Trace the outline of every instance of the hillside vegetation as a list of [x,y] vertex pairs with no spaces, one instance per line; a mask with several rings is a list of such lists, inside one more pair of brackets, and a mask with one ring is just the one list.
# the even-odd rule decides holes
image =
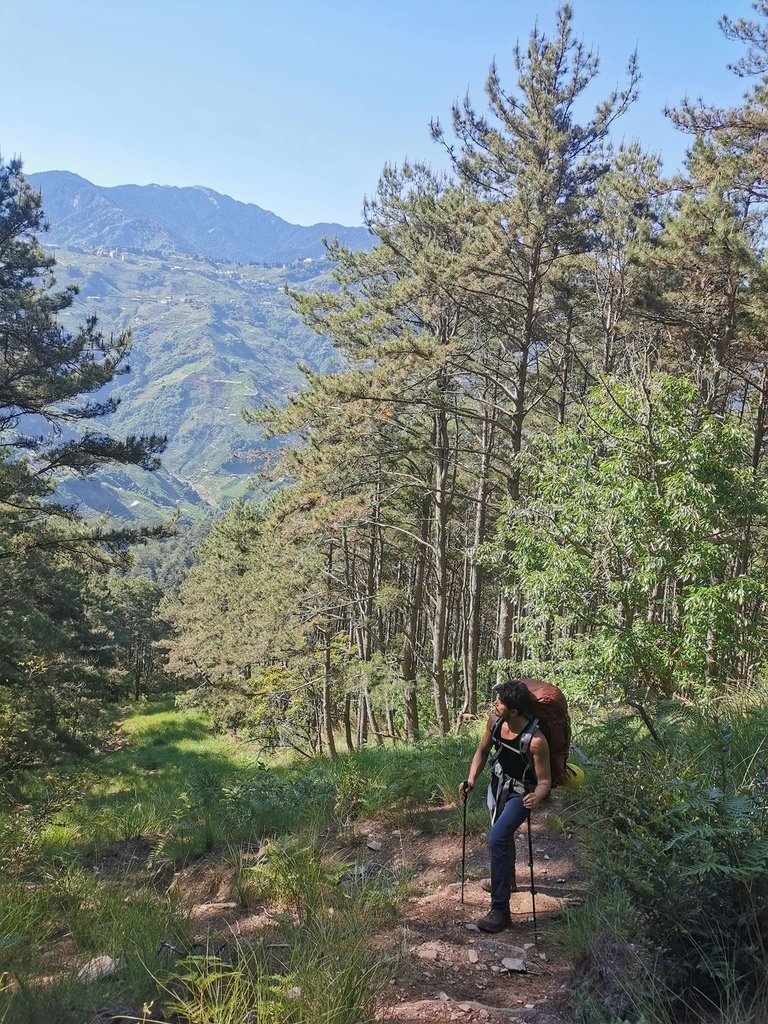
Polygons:
[[[102,1011],[108,1020],[168,1020],[175,1009],[185,1021],[238,1020],[258,1007],[263,1020],[368,1020],[378,993],[396,968],[399,952],[392,941],[373,958],[366,942],[375,926],[392,927],[400,900],[406,897],[412,865],[404,863],[367,875],[359,869],[366,851],[355,819],[380,815],[404,822],[407,808],[442,801],[454,787],[459,762],[469,756],[469,741],[417,751],[363,752],[332,764],[325,761],[265,765],[249,747],[210,734],[205,718],[196,712],[175,712],[169,704],[135,708],[121,721],[116,748],[77,770],[31,774],[24,781],[25,807],[0,813],[0,933],[4,960],[0,978],[0,1020],[15,1024],[79,1024]],[[259,928],[245,945],[226,921],[252,919],[262,910]],[[109,957],[113,967],[96,984],[79,972],[96,957]]]
[[57,250],[57,276],[61,285],[76,285],[80,291],[64,322],[73,324],[93,313],[118,328],[132,331],[131,376],[117,385],[121,406],[105,421],[110,434],[157,432],[168,437],[162,468],[150,478],[127,471],[107,471],[86,482],[68,483],[61,492],[82,502],[85,509],[106,510],[127,520],[161,516],[177,508],[188,518],[197,518],[229,498],[243,495],[269,448],[260,446],[242,419],[243,409],[266,400],[281,401],[304,380],[296,364],[302,363],[319,373],[331,365],[330,347],[302,324],[292,309],[285,287],[319,287],[329,279],[323,260],[284,267],[213,264],[186,258],[163,259],[125,252],[91,253]]
[[[351,820],[426,811],[440,802],[446,820],[497,682],[527,675],[558,683],[571,703],[589,788],[574,805],[560,798],[533,816],[584,853],[582,907],[546,892],[561,917],[560,940],[574,962],[573,999],[559,1007],[524,1006],[536,1024],[746,1024],[768,1018],[768,3],[757,0],[758,20],[722,21],[746,54],[734,67],[749,84],[741,104],[731,110],[685,101],[669,115],[691,141],[684,167],[672,180],[639,142],[620,144],[621,118],[638,94],[639,66],[630,55],[625,81],[595,103],[599,61],[580,38],[565,4],[551,34],[537,28],[514,52],[513,84],[492,65],[482,108],[459,102],[431,131],[451,167],[445,174],[423,163],[386,166],[363,215],[374,246],[332,245],[322,271],[314,262],[280,269],[210,265],[194,259],[167,259],[208,298],[202,306],[175,286],[153,256],[87,254],[64,271],[83,285],[80,301],[115,325],[74,315],[75,290],[54,283],[53,261],[40,246],[44,213],[18,162],[0,164],[0,766],[4,772],[10,909],[32,905],[53,876],[56,894],[68,892],[60,865],[72,868],[76,896],[66,907],[86,914],[102,897],[82,881],[126,812],[122,836],[177,875],[235,843],[240,902],[258,901],[288,932],[186,961],[187,934],[169,899],[157,903],[157,879],[145,877],[142,897],[158,917],[133,961],[125,937],[111,944],[146,991],[145,962],[160,933],[180,929],[167,979],[176,1003],[157,1004],[183,1022],[366,1022],[385,1011],[404,1022],[445,1019],[431,1001],[417,1011],[374,996],[387,922],[404,895],[399,874],[349,893],[316,834],[294,843],[295,810],[340,842],[339,815]],[[174,694],[174,711],[156,720],[165,754],[142,744],[136,760],[95,762],[107,787],[83,793],[74,816],[30,823],[40,776],[92,757],[109,734],[110,706]],[[190,488],[204,501],[240,495],[207,524],[136,526],[82,518],[60,498],[101,472],[156,473],[161,454],[176,478],[163,499],[199,512]],[[49,910],[17,924],[12,916],[3,944],[22,959],[6,980],[8,1005],[33,1007],[44,994],[45,953],[34,944],[58,938]],[[266,353],[278,320],[300,343],[316,334],[297,390]],[[419,902],[425,927],[444,929],[426,957],[467,940],[443,889],[429,905]],[[258,497],[242,495],[245,459],[229,453],[239,421],[228,401],[246,405],[245,442],[270,456],[253,463]],[[488,1004],[454,1012],[512,1013],[497,977],[488,988]],[[329,951],[325,987],[306,935]],[[137,353],[124,404],[117,406],[116,382]],[[106,931],[72,951],[73,963],[109,940]],[[257,752],[262,765],[232,761],[232,743]],[[52,862],[45,845],[51,824],[65,830]],[[109,763],[126,772],[113,803],[108,785]],[[274,858],[243,860],[275,835]],[[124,510],[140,499],[125,482],[117,496]],[[152,367],[139,335],[152,322]],[[481,801],[474,801],[469,826],[479,830]],[[131,566],[131,547],[151,545]]]

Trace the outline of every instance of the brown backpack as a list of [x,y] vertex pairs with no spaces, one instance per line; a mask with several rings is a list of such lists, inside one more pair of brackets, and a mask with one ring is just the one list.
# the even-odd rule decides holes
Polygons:
[[549,746],[552,784],[553,788],[564,784],[566,780],[566,761],[570,746],[571,728],[566,697],[556,685],[539,680],[523,678],[521,680],[528,690],[532,699],[532,712],[539,721],[539,725],[547,740]]

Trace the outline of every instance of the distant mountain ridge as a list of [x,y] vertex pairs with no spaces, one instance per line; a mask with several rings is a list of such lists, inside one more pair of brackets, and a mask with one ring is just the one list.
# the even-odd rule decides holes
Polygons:
[[48,171],[28,175],[28,180],[42,193],[44,209],[51,228],[44,241],[49,245],[89,251],[117,249],[157,256],[180,256],[232,263],[289,263],[306,258],[318,259],[324,255],[323,238],[334,238],[354,249],[370,248],[373,240],[365,228],[326,223],[304,226],[291,224],[254,204],[241,202],[202,186],[186,187],[151,185],[98,186],[70,171]]
[[74,331],[86,315],[95,315],[105,334],[128,328],[132,333],[131,373],[114,381],[100,397],[113,392],[122,399],[116,412],[95,425],[117,436],[156,432],[169,437],[161,468],[153,474],[123,466],[106,468],[87,480],[69,479],[59,488],[59,497],[89,516],[109,512],[125,520],[144,521],[176,511],[185,519],[198,519],[230,500],[250,492],[252,475],[275,447],[244,421],[241,410],[284,399],[304,381],[297,363],[322,373],[336,367],[337,358],[328,341],[307,327],[294,310],[289,291],[333,288],[322,237],[336,237],[352,249],[369,248],[375,241],[365,229],[328,224],[305,227],[289,224],[270,212],[203,187],[135,186],[100,187],[69,171],[52,171],[27,176],[40,193],[50,230],[39,238],[44,247],[55,249],[57,286],[76,285],[79,292],[72,307],[61,314],[62,325]]

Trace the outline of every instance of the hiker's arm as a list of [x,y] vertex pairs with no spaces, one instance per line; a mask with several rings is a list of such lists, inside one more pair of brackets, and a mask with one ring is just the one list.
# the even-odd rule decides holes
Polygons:
[[526,808],[533,810],[547,797],[551,789],[551,773],[548,742],[541,732],[537,731],[530,743],[530,747],[537,784],[533,792],[526,795],[523,801]]
[[465,800],[469,792],[474,788],[477,779],[482,771],[491,748],[492,740],[493,716],[488,716],[485,732],[474,754],[466,780],[460,784],[460,799]]

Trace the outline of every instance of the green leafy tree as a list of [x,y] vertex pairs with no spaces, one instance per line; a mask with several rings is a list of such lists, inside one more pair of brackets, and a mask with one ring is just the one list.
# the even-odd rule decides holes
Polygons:
[[[747,518],[764,526],[768,507],[765,485],[753,473],[749,435],[735,418],[724,419],[700,409],[690,380],[660,377],[644,385],[612,382],[610,394],[596,391],[572,425],[537,441],[526,468],[532,497],[526,506],[512,506],[501,533],[499,558],[507,557],[506,572],[524,590],[531,613],[528,622],[530,650],[590,699],[626,698],[640,708],[646,703],[677,694],[706,696],[755,679],[765,659],[765,550],[753,548],[745,560],[743,523]],[[555,623],[554,634],[543,627],[549,619]]]

